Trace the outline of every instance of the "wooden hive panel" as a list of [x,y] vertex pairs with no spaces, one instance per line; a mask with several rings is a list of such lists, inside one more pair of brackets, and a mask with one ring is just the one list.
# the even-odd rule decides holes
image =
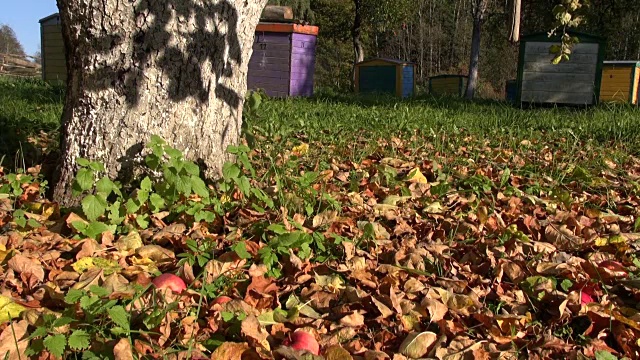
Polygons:
[[364,93],[385,93],[396,94],[396,65],[376,65],[374,66],[359,66],[359,92]]
[[249,89],[263,89],[269,96],[276,97],[286,97],[289,93],[290,66],[291,56],[291,34],[285,33],[259,32],[256,34],[253,46],[253,54],[249,62],[248,78],[247,83]]
[[549,54],[549,48],[554,43],[543,41],[531,41],[525,43],[522,67],[522,80],[520,94],[522,102],[547,103],[559,103],[583,105],[594,103],[594,95],[599,59],[600,48],[598,43],[580,43],[574,46],[570,60],[559,64],[552,64],[553,54]]
[[600,101],[621,102],[628,102],[635,103],[637,98],[635,77],[637,72],[636,64],[607,64],[606,62],[603,68],[600,96]]
[[403,67],[402,88],[402,97],[409,97],[414,95],[414,67],[411,65],[407,65]]
[[314,35],[293,33],[292,38],[291,63],[290,96],[313,96],[314,77],[316,56],[317,37]]
[[462,75],[445,75],[443,76],[438,76],[430,78],[429,83],[429,89],[431,94],[436,95],[449,95],[462,96],[464,89],[466,81],[466,77]]
[[45,24],[47,23],[41,25],[41,40],[43,64],[43,80],[50,82],[62,82],[66,81],[67,75],[66,64],[61,26],[58,24]]

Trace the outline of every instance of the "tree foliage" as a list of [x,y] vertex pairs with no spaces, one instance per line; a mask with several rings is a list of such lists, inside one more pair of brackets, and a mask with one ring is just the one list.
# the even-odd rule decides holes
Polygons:
[[6,25],[0,25],[0,53],[19,55],[24,56],[25,54],[23,47],[17,38],[14,30],[10,26]]
[[[362,46],[367,57],[374,56],[400,58],[416,63],[418,85],[425,85],[429,77],[440,74],[467,74],[469,65],[473,19],[470,0],[420,0],[409,3],[384,1],[361,0],[363,21],[361,35]],[[571,0],[522,0],[520,31],[521,35],[540,32],[549,32],[553,29],[562,34],[562,22],[578,31],[603,36],[606,40],[606,59],[629,60],[640,59],[640,40],[636,29],[640,24],[640,15],[637,11],[637,0],[593,0],[576,2]],[[318,47],[316,83],[321,86],[342,87],[349,78],[349,66],[353,59],[353,45],[349,38],[353,17],[353,0],[313,0],[310,5],[315,15],[315,24],[320,27]],[[483,24],[478,89],[480,97],[502,97],[506,80],[515,79],[517,73],[518,45],[509,41],[511,23],[509,1],[489,1],[486,18]],[[552,11],[558,3],[568,11],[570,18],[559,7]]]

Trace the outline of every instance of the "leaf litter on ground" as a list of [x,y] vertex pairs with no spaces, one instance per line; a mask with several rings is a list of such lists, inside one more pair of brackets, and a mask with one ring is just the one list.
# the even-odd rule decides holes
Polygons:
[[[135,230],[122,234],[104,228],[92,239],[78,231],[77,222],[89,224],[104,212],[88,201],[84,213],[64,212],[38,194],[25,190],[41,186],[36,177],[20,186],[25,196],[0,198],[0,243],[4,263],[0,274],[3,348],[11,360],[28,347],[57,358],[76,352],[109,353],[119,359],[160,358],[170,349],[171,359],[359,359],[574,358],[640,358],[640,243],[638,202],[640,161],[632,156],[613,167],[610,159],[600,171],[575,170],[578,159],[596,159],[596,154],[557,151],[534,140],[514,149],[491,146],[490,142],[470,135],[448,154],[425,143],[419,151],[409,145],[422,139],[415,133],[408,139],[395,138],[378,141],[379,148],[360,162],[331,157],[321,169],[314,154],[324,148],[322,143],[291,142],[273,154],[254,150],[249,158],[257,173],[251,184],[281,205],[266,208],[241,192],[242,181],[224,203],[230,204],[222,218],[209,222],[185,216],[166,223],[157,215],[146,228],[133,218],[129,223]],[[150,282],[163,272],[178,275],[189,287],[178,292],[156,290]],[[319,354],[290,340],[296,330],[319,344]],[[277,179],[269,169],[273,160],[287,173]],[[21,226],[19,209],[28,209],[27,217],[38,222]],[[86,321],[97,321],[89,343]],[[565,168],[561,181],[547,175]],[[1,170],[0,186],[12,182]],[[277,144],[258,138],[265,150]],[[391,147],[395,157],[384,157]],[[323,176],[308,175],[320,169]]]

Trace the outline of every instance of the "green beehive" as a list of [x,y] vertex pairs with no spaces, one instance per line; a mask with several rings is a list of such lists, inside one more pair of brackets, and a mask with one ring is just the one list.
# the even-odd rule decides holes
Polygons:
[[409,97],[414,95],[415,91],[415,72],[413,63],[393,59],[375,58],[358,63],[355,67],[355,89],[357,93],[380,93],[393,94],[399,97]]

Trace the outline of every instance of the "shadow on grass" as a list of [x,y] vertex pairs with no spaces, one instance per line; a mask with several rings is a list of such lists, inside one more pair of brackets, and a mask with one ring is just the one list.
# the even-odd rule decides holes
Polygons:
[[1,165],[13,170],[17,168],[30,167],[44,162],[45,156],[55,150],[58,145],[58,131],[60,127],[59,121],[64,97],[64,88],[60,86],[52,86],[38,79],[16,79],[4,77],[0,77],[0,153]]

